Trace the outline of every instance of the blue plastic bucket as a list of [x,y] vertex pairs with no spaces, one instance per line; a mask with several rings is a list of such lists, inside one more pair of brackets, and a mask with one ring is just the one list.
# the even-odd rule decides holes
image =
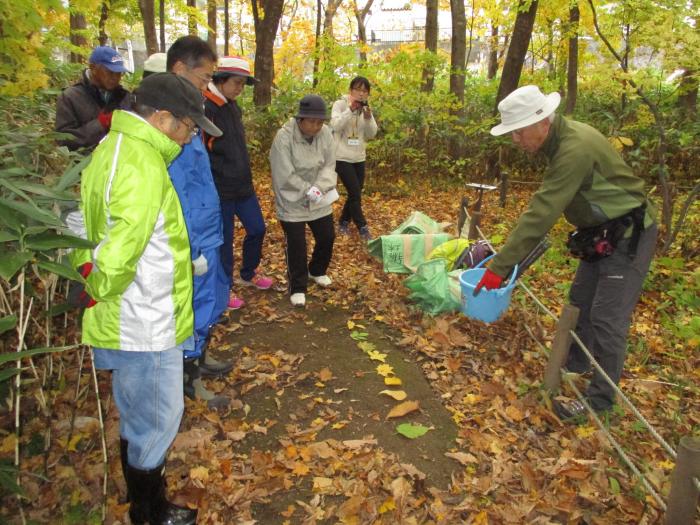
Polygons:
[[[493,257],[492,256],[485,259],[474,268],[462,272],[459,277],[462,295],[462,311],[467,317],[489,323],[496,321],[505,313],[509,306],[513,289],[516,283],[514,278],[504,287],[492,290],[482,288],[477,296],[473,295],[474,290],[486,271],[481,265]],[[517,264],[513,270],[512,275],[517,275]]]

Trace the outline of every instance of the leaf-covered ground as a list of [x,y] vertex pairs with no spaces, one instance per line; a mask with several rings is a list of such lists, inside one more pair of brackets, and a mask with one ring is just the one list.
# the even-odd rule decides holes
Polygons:
[[[458,313],[429,317],[412,307],[401,275],[385,274],[356,235],[338,237],[330,272],[332,289],[310,288],[305,310],[292,309],[284,289],[283,233],[272,212],[269,185],[262,181],[258,188],[268,224],[264,271],[282,284],[281,291],[240,290],[248,304],[215,328],[211,349],[218,358],[233,359],[237,366],[227,378],[208,382],[208,387],[234,398],[230,411],[212,413],[201,403],[187,402],[185,418],[168,463],[169,491],[200,507],[200,524],[259,524],[656,523],[662,514],[592,424],[564,425],[546,408],[540,390],[545,362],[539,344],[549,344],[555,325],[519,290],[506,317],[492,326],[469,320]],[[57,361],[47,393],[52,401],[52,414],[42,416],[40,399],[30,398],[23,402],[24,517],[35,523],[83,523],[100,521],[103,468],[92,377],[84,369],[78,384],[78,353]],[[682,338],[668,327],[668,319],[691,320],[698,312],[683,308],[687,301],[668,290],[692,291],[698,271],[696,259],[681,268],[659,263],[636,312],[630,338],[630,353],[621,387],[672,446],[700,428],[700,361],[697,338]],[[368,192],[364,206],[374,234],[390,232],[413,210],[421,210],[439,221],[455,222],[461,190],[416,188],[398,182],[382,193]],[[611,415],[611,429],[661,493],[666,495],[672,464],[655,441],[623,410]],[[554,231],[554,246],[527,276],[528,283],[549,308],[557,312],[563,303],[574,266],[564,255],[562,240],[567,227],[560,223]],[[109,452],[107,523],[128,523],[118,456],[116,412],[109,396],[109,376],[99,375]],[[497,207],[497,196],[487,196],[483,228],[497,245],[527,203],[528,191],[514,189],[505,210]],[[1,516],[10,523],[20,522],[16,501],[5,497]],[[12,459],[14,437],[8,433],[0,443],[2,458]],[[697,235],[690,234],[678,245],[697,255]],[[12,414],[4,409],[1,428],[10,429]],[[46,428],[51,429],[48,451],[44,451]],[[423,435],[409,439],[396,430]],[[696,216],[687,227],[698,233]]]

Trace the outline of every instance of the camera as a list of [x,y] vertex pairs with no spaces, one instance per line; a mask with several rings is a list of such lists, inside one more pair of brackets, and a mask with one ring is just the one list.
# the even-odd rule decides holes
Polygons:
[[368,106],[368,102],[364,100],[359,100],[357,101],[362,107],[366,107]]

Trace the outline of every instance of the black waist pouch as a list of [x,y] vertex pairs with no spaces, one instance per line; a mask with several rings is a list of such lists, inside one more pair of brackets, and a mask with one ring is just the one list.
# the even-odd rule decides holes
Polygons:
[[613,254],[628,228],[633,225],[633,231],[629,245],[628,254],[631,259],[635,257],[639,237],[644,228],[644,221],[646,202],[630,212],[622,216],[593,227],[577,229],[570,233],[567,242],[567,247],[572,255],[587,262],[595,262]]

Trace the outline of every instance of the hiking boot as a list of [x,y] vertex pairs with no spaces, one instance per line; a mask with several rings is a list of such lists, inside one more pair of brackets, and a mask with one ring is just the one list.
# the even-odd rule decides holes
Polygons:
[[338,227],[338,232],[342,235],[349,235],[350,231],[349,232],[349,227],[350,225],[348,221],[340,221]]
[[242,299],[234,295],[230,295],[227,305],[229,309],[233,310],[237,310],[241,308],[245,305],[245,301]]
[[330,278],[326,275],[314,276],[310,274],[309,275],[308,277],[321,287],[326,287],[330,286],[332,282]]
[[369,241],[373,239],[373,238],[367,226],[362,226],[364,227],[359,228],[359,234],[361,239],[365,241]]
[[240,279],[240,283],[244,286],[254,287],[261,290],[266,290],[272,287],[274,283],[273,279],[262,275],[255,274],[251,280]]
[[298,307],[304,307],[305,305],[305,294],[303,293],[295,293],[290,296],[290,301],[293,306]]
[[230,400],[228,397],[216,394],[206,388],[201,378],[201,370],[196,361],[185,361],[183,371],[184,393],[189,399],[196,400],[202,400],[207,402],[207,407],[211,410],[223,409],[229,406]]
[[193,400],[201,400],[206,401],[208,410],[218,410],[227,408],[230,404],[230,400],[227,396],[218,395],[207,389],[202,381],[201,376],[188,382],[185,386],[184,392],[187,397]]
[[587,413],[587,409],[583,402],[579,400],[563,401],[554,400],[552,404],[555,414],[564,422],[573,422],[577,423],[585,420]]
[[225,363],[217,360],[210,355],[207,350],[204,350],[202,356],[199,360],[199,365],[200,375],[203,377],[218,377],[226,375],[232,370],[234,366],[232,362]]

